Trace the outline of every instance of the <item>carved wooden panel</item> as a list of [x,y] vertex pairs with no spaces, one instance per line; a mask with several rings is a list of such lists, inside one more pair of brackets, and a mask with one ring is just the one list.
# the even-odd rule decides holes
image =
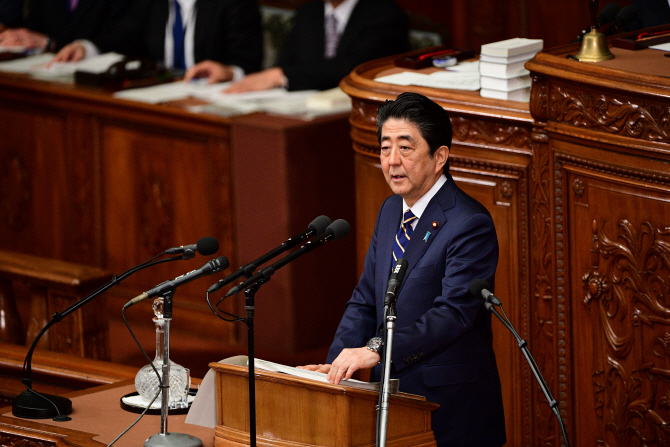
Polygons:
[[566,280],[566,296],[571,296],[563,319],[568,334],[564,341],[572,355],[565,360],[569,375],[560,381],[573,390],[574,406],[572,410],[574,429],[572,438],[585,445],[648,446],[664,446],[670,443],[670,406],[668,400],[670,389],[670,305],[668,298],[670,281],[670,176],[657,175],[657,185],[650,184],[647,175],[627,169],[625,177],[616,169],[578,157],[559,154],[557,164],[565,186],[559,196],[566,199],[566,209],[556,208],[557,226],[561,215],[565,226],[564,240],[566,252],[571,253],[572,263],[565,271],[558,270],[558,280]]
[[[224,232],[231,227],[231,216],[226,211],[230,205],[230,197],[220,197],[219,189],[230,187],[221,183],[228,179],[228,166],[221,163],[222,149],[215,139],[190,135],[161,128],[149,128],[137,129],[114,123],[103,123],[100,133],[102,192],[102,210],[104,254],[104,263],[111,271],[123,271],[131,266],[147,260],[170,247],[195,243],[200,237],[211,236],[218,238],[221,247],[217,255],[234,256],[230,232]],[[190,261],[164,264],[151,268],[150,275],[135,275],[124,282],[124,286],[145,290],[166,279],[170,279],[203,265],[207,259],[198,255]],[[175,297],[175,303],[189,296],[205,307],[203,285],[197,282],[180,287]],[[227,220],[226,225],[220,225],[222,220]]]
[[32,114],[0,102],[0,186],[0,244],[4,248],[34,254],[40,253],[46,256],[66,258],[68,241],[57,237],[66,226],[69,208],[68,204],[71,183],[67,171],[67,156],[62,139],[53,136],[66,134],[66,123],[64,118],[41,111]]

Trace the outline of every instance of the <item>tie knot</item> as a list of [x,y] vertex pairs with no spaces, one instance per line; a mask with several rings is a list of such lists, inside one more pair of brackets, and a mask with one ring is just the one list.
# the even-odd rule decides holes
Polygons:
[[417,218],[409,208],[407,211],[405,211],[403,218],[403,224],[411,223],[413,220]]

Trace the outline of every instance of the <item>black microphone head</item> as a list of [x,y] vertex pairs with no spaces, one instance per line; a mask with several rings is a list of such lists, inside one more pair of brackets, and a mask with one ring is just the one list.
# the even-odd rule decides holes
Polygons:
[[638,16],[638,9],[633,5],[627,5],[620,10],[616,16],[615,19],[614,27],[621,28],[622,26],[630,24],[636,20]]
[[397,261],[393,270],[393,275],[394,273],[396,275],[396,279],[398,282],[402,282],[404,278],[408,266],[408,262],[407,260],[403,258],[399,258]]
[[614,21],[621,8],[618,4],[614,3],[610,3],[603,7],[599,14],[597,18],[597,26],[600,27],[610,23]]
[[222,256],[215,259],[208,261],[203,268],[203,274],[206,275],[217,273],[229,267],[229,261],[226,256]]
[[337,219],[337,220],[333,222],[328,226],[326,231],[333,234],[333,240],[338,240],[343,238],[348,235],[350,230],[350,226],[346,220],[341,219]]
[[476,298],[480,299],[484,298],[482,294],[482,290],[490,290],[490,287],[486,280],[480,279],[476,279],[472,281],[469,289],[471,294]]
[[331,223],[331,219],[324,215],[321,215],[316,218],[309,224],[308,229],[316,232],[316,235],[320,235],[323,234]]
[[197,241],[196,250],[202,255],[208,256],[213,254],[217,252],[219,248],[219,243],[217,239],[213,237],[203,237]]

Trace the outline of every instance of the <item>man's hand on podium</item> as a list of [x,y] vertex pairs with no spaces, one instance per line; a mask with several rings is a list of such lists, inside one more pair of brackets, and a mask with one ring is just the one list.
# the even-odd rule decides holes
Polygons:
[[349,380],[356,371],[363,369],[370,369],[377,365],[380,361],[380,355],[365,347],[350,349],[344,349],[332,364],[325,364],[298,366],[297,368],[320,372],[328,374],[327,380],[333,384],[339,384],[341,380]]

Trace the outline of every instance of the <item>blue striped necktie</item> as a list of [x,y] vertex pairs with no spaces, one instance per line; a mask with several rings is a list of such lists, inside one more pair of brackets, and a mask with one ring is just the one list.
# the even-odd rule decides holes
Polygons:
[[401,226],[396,235],[393,252],[394,263],[403,256],[408,243],[413,233],[412,222],[417,218],[409,208],[404,214]]
[[185,61],[184,38],[185,35],[184,30],[180,6],[178,1],[174,0],[175,10],[175,16],[173,28],[174,54],[173,67],[179,69],[185,69]]

